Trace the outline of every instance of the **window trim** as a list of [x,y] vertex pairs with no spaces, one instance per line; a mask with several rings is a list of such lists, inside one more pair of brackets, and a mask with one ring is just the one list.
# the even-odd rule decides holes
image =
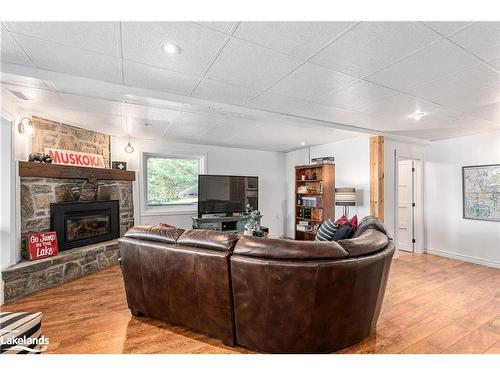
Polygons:
[[142,216],[159,216],[171,214],[190,214],[197,213],[197,203],[190,203],[166,205],[154,205],[152,206],[148,205],[147,196],[147,160],[152,157],[157,158],[198,160],[199,164],[199,170],[198,174],[206,174],[206,154],[202,153],[168,153],[142,152],[142,192],[141,196]]

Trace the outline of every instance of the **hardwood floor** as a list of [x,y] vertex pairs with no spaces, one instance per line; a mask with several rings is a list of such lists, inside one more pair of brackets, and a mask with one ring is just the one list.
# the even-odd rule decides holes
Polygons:
[[[376,333],[359,344],[344,350],[339,353],[500,353],[500,270],[435,256],[403,253],[393,262],[383,307]],[[224,346],[221,341],[149,318],[136,318],[131,316],[126,304],[123,283],[119,266],[43,291],[1,306],[1,311],[40,311],[44,313],[42,332],[50,341],[47,353],[251,353],[244,348]]]

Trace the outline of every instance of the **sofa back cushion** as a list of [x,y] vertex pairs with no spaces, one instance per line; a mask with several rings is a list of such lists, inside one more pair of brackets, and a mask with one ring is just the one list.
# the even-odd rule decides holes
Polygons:
[[386,227],[382,221],[374,216],[369,215],[365,217],[360,221],[356,230],[353,237],[357,237],[364,233],[366,230],[370,229],[374,229],[379,231],[385,234],[390,238],[392,239],[388,232],[388,231]]
[[139,225],[131,228],[125,233],[124,237],[146,240],[168,243],[172,244],[176,242],[179,237],[185,230],[179,228],[173,227],[167,227],[159,225],[158,226],[144,225]]
[[389,240],[386,234],[377,230],[372,228],[368,228],[360,235],[356,237],[349,239],[345,239],[338,241],[338,244],[344,248],[348,252],[350,257],[355,257],[369,254],[377,252],[387,247],[389,243]]
[[230,254],[233,250],[235,245],[239,238],[237,234],[212,230],[196,229],[191,229],[186,231],[178,238],[177,242],[179,245],[222,251]]
[[329,241],[301,241],[278,239],[274,239],[244,236],[237,242],[233,254],[259,258],[290,260],[338,259],[348,257],[348,254],[338,243]]

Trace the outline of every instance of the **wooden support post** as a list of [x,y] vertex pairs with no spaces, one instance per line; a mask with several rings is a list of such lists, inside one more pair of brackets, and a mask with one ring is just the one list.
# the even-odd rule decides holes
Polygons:
[[384,219],[384,136],[374,136],[370,138],[370,214],[378,218],[383,221]]

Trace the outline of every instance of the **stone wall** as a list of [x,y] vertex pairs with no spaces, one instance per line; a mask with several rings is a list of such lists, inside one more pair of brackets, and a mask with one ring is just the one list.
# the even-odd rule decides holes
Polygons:
[[4,298],[6,302],[31,293],[49,288],[56,285],[81,277],[118,264],[119,262],[119,250],[117,240],[114,240],[77,248],[65,251],[56,256],[33,261],[25,261],[13,266],[2,272],[2,278],[4,282]]
[[32,152],[44,152],[45,147],[68,150],[102,155],[106,166],[110,167],[110,136],[108,135],[52,121],[36,117],[31,118],[35,129],[35,134],[32,140]]
[[21,203],[21,248],[23,252],[26,247],[26,234],[50,231],[50,203],[77,201],[114,200],[119,200],[120,218],[120,237],[134,224],[132,189],[132,182],[108,180],[91,183],[86,180],[22,177],[20,197]]

